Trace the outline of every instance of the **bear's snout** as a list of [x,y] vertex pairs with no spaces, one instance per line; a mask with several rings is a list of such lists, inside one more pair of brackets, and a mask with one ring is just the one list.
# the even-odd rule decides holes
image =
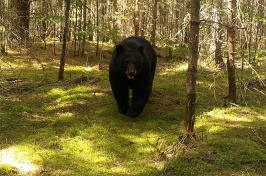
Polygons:
[[128,79],[134,79],[135,73],[133,72],[127,74]]
[[130,79],[134,79],[135,76],[137,72],[135,68],[134,64],[129,64],[127,70],[126,69],[126,74],[129,80]]

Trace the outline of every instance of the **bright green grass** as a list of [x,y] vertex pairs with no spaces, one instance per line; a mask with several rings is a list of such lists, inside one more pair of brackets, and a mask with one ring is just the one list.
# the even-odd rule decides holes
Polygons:
[[[40,58],[45,65],[43,70],[35,61],[28,62],[27,56],[13,55],[12,60],[12,67],[16,68],[16,72],[11,72],[9,66],[3,65],[1,73],[2,77],[0,97],[0,175],[119,175],[236,175],[262,175],[266,173],[266,150],[265,146],[266,126],[266,106],[265,89],[260,92],[251,88],[242,94],[244,99],[239,101],[239,106],[232,106],[224,107],[223,98],[226,94],[226,73],[208,70],[200,68],[197,92],[196,138],[189,143],[179,143],[183,128],[182,120],[186,98],[185,93],[186,71],[186,64],[159,60],[152,96],[142,115],[135,119],[129,118],[119,114],[108,81],[108,73],[106,69],[99,70],[94,67],[86,70],[85,65],[86,60],[79,58],[68,58],[65,74],[65,81],[57,83],[57,63],[58,56]],[[5,78],[24,78],[22,82],[6,82]],[[90,61],[90,66],[94,66],[98,61],[94,59]],[[106,68],[109,60],[103,60],[102,65]],[[80,77],[86,77],[86,81],[80,81]],[[262,77],[266,75],[264,71],[260,71]],[[249,72],[246,72],[248,78]]]

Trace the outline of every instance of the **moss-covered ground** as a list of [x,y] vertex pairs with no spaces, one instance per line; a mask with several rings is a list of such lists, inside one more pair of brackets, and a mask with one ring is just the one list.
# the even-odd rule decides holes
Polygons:
[[[205,66],[201,60],[198,72],[196,121],[195,127],[196,137],[188,140],[184,140],[182,119],[184,115],[186,96],[185,86],[186,78],[186,63],[175,58],[183,57],[184,51],[180,51],[181,55],[170,60],[165,60],[163,49],[156,49],[160,53],[152,95],[142,115],[135,119],[129,118],[119,114],[109,85],[108,74],[108,65],[111,55],[112,47],[102,47],[101,59],[96,58],[94,53],[90,53],[83,57],[73,57],[73,53],[68,52],[66,62],[64,81],[58,82],[57,79],[60,51],[55,56],[50,48],[45,50],[36,45],[30,54],[9,51],[8,56],[0,56],[0,175],[35,175],[64,175],[68,176],[81,175],[115,175],[157,176],[188,175],[266,175],[266,89],[264,85],[266,76],[265,65],[254,67],[261,79],[247,65],[243,71],[237,69],[238,104],[231,104],[226,101],[227,87],[227,78],[226,71],[216,69],[211,66]],[[94,47],[90,47],[90,51],[94,51]]]

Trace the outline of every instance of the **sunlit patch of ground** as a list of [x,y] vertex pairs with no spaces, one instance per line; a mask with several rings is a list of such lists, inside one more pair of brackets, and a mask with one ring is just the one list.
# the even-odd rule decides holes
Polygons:
[[5,165],[16,168],[17,170],[23,174],[27,174],[35,172],[39,169],[39,167],[32,163],[32,162],[27,155],[29,154],[25,151],[22,151],[19,149],[15,147],[11,147],[7,149],[0,150],[0,166],[3,165]]

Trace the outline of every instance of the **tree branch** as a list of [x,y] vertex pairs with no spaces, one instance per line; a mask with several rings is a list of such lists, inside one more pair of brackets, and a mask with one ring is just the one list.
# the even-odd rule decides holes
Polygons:
[[[212,21],[210,20],[201,19],[203,20],[200,20],[200,22],[212,23],[222,25],[220,26],[228,27],[229,25],[224,23]],[[246,30],[248,28],[246,27],[237,27],[237,26],[234,28],[238,29],[242,29]]]

